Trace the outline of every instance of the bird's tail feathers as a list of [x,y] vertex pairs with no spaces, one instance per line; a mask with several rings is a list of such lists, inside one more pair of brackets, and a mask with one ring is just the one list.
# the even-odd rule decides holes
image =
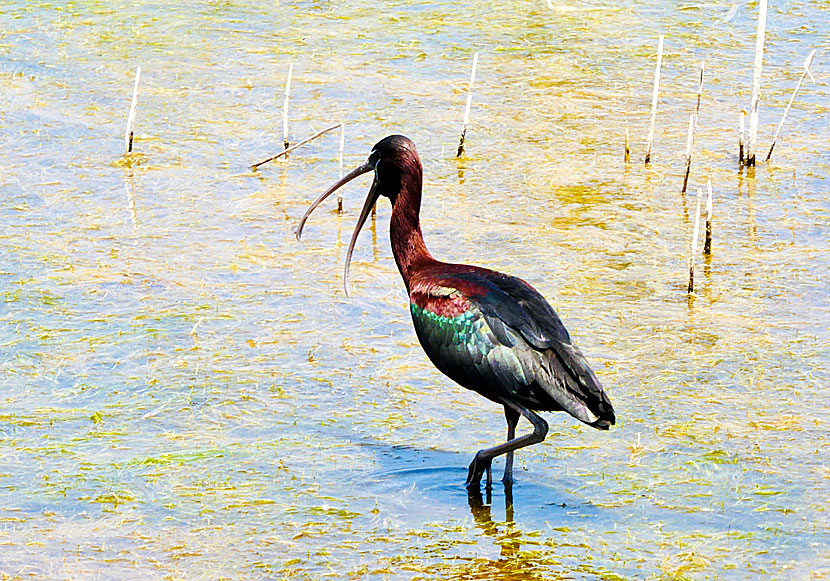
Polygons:
[[575,346],[568,344],[560,344],[561,349],[554,349],[550,358],[552,376],[563,378],[560,382],[552,381],[554,389],[548,391],[565,411],[584,423],[600,430],[607,430],[616,423],[615,412],[609,399],[596,376],[590,368],[581,352]]

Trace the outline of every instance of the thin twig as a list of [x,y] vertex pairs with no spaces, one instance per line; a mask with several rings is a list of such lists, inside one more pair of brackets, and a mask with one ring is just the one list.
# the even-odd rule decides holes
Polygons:
[[280,157],[284,156],[311,141],[341,126],[343,123],[338,123],[324,129],[310,137],[300,142],[299,142],[269,158],[250,166],[254,171],[264,164],[275,160]]
[[809,68],[816,51],[814,48],[805,60],[804,63],[804,69],[789,101],[778,125],[770,148],[767,156],[766,161],[770,160],[772,153],[788,113],[799,90],[804,80],[805,76],[810,75],[811,79],[815,82]]

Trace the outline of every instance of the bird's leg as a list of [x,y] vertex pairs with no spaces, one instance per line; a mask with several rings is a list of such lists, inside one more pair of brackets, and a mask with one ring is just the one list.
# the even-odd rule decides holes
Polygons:
[[485,471],[489,474],[493,455],[488,457],[486,454],[489,451],[485,449],[486,450],[480,450],[475,456],[469,467],[466,485],[467,489],[474,487],[479,487],[481,478]]
[[[506,405],[504,407],[505,416],[508,426],[507,437],[507,441],[513,440],[515,437],[515,431],[518,421],[521,416],[518,411]],[[506,453],[505,469],[503,479],[503,484],[512,484],[513,480],[512,475],[513,459],[514,455],[512,450]]]
[[503,398],[502,402],[505,407],[509,407],[523,416],[534,426],[534,431],[529,434],[513,439],[494,447],[481,450],[477,453],[469,467],[466,487],[478,486],[482,475],[485,470],[489,470],[493,458],[501,455],[510,453],[517,449],[543,441],[548,431],[548,426],[544,419],[534,412],[515,402]]

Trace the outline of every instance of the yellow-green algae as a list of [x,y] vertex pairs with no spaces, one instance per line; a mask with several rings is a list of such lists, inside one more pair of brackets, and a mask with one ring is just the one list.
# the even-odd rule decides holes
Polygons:
[[[7,578],[130,578],[573,579],[826,578],[830,573],[828,437],[830,225],[828,185],[826,62],[813,63],[818,84],[803,87],[770,165],[737,172],[737,113],[747,105],[756,5],[601,3],[529,2],[521,3],[89,2],[6,2],[0,12],[0,429],[0,574]],[[316,213],[300,245],[293,235],[305,206],[337,177],[337,140],[326,136],[252,176],[247,166],[281,149],[281,94],[290,62],[295,63],[289,122],[294,142],[337,120],[346,122],[346,166],[362,162],[377,139],[395,131],[413,138],[425,163],[424,235],[436,257],[491,267],[525,278],[551,300],[611,394],[621,422],[604,434],[551,414],[548,441],[518,454],[512,508],[497,486],[490,506],[476,504],[462,488],[466,466],[476,449],[499,442],[505,432],[500,409],[442,378],[418,348],[388,244],[388,207],[383,204],[357,246],[351,300],[340,291],[345,248],[367,180],[346,189],[346,214]],[[759,142],[767,144],[808,51],[827,35],[826,6],[787,5],[770,13]],[[680,195],[687,119],[693,108],[701,59],[707,70],[691,178],[692,193],[711,175],[715,192],[714,255],[699,263],[695,296],[686,297],[685,262],[695,204]],[[657,39],[666,33],[661,100],[651,167],[641,166]],[[122,159],[123,134],[136,64],[143,67],[133,156]],[[472,52],[480,61],[464,158],[455,159]],[[622,164],[625,126],[631,133],[632,164]]]

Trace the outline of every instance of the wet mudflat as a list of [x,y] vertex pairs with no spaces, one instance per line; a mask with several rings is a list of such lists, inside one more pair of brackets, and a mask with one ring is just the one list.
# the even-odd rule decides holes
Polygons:
[[[319,578],[402,579],[826,578],[830,573],[828,431],[829,427],[830,215],[827,93],[830,64],[819,54],[769,163],[737,171],[737,113],[749,103],[756,5],[514,4],[386,3],[382,8],[324,3],[9,3],[0,9],[0,572],[13,578]],[[382,203],[357,245],[349,299],[341,291],[346,245],[370,178],[347,187],[343,217],[332,202],[312,216],[301,244],[293,234],[306,205],[339,177],[334,133],[253,174],[247,167],[282,148],[282,91],[290,62],[294,62],[289,132],[295,142],[338,120],[346,123],[346,169],[362,162],[377,139],[391,133],[405,133],[417,143],[426,170],[422,224],[427,245],[437,258],[495,268],[527,279],[552,302],[608,390],[621,421],[609,433],[599,433],[561,414],[546,414],[551,430],[546,442],[517,453],[511,504],[498,484],[491,499],[469,497],[462,484],[473,453],[505,436],[501,409],[443,378],[420,351],[388,243],[388,204]],[[827,9],[819,4],[790,4],[770,8],[759,141],[764,154],[807,54],[827,37]],[[695,296],[686,295],[686,260],[696,200],[680,195],[687,128],[702,58],[707,69],[690,184],[692,194],[711,176],[715,193],[714,254],[698,260]],[[642,166],[658,33],[666,34],[661,97],[651,167]],[[133,156],[121,160],[124,129],[136,64],[143,68]],[[479,65],[464,158],[455,159],[472,56],[478,50]],[[632,134],[632,164],[622,164],[625,126]]]

